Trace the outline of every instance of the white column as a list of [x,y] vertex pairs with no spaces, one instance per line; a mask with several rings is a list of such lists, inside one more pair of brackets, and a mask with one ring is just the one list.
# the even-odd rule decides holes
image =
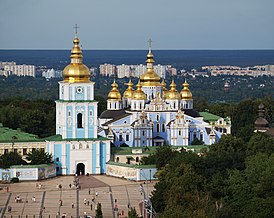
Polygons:
[[101,157],[100,152],[100,141],[97,141],[96,144],[96,174],[100,174],[100,167],[101,169],[100,162],[100,155]]

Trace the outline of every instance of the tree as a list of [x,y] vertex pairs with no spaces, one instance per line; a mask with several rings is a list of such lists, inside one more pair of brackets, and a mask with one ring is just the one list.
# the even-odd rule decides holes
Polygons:
[[250,139],[247,145],[247,153],[250,157],[250,155],[254,155],[259,152],[270,154],[274,153],[274,141],[273,137],[263,133],[255,133]]
[[201,140],[200,140],[196,137],[195,137],[191,144],[192,145],[202,145],[205,143]]
[[16,152],[11,152],[4,154],[0,156],[0,168],[4,168],[4,169],[8,168],[13,165],[25,165],[26,163],[27,162],[23,160],[21,155]]
[[135,206],[133,209],[132,206],[128,212],[128,218],[139,218],[139,217],[136,211]]
[[45,153],[43,149],[36,149],[34,150],[27,155],[27,160],[31,162],[30,163],[31,165],[48,164],[53,163],[53,159],[52,155],[46,152]]
[[102,210],[101,203],[98,203],[97,206],[96,213],[95,217],[98,218],[103,218]]

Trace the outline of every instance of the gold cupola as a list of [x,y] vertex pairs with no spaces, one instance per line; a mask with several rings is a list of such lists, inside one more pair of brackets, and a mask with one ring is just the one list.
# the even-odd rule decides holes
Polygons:
[[172,83],[170,85],[170,90],[169,90],[167,99],[172,100],[180,100],[180,95],[176,89],[176,85],[174,81],[174,79],[172,79]]
[[181,99],[184,100],[192,100],[192,94],[188,87],[189,87],[189,85],[185,79],[185,82],[182,84],[183,88],[181,92],[180,91]]
[[71,62],[68,66],[67,65],[63,71],[63,74],[64,82],[74,83],[89,82],[90,82],[90,72],[87,66],[82,63],[82,57],[83,59],[82,51],[79,45],[79,41],[80,42],[78,37],[77,34],[76,35],[73,41],[74,45],[71,51],[71,57],[70,55]]
[[112,86],[112,90],[109,92],[108,96],[108,100],[116,101],[121,100],[121,95],[118,89],[118,85],[115,80],[114,78],[114,81],[111,86]]
[[168,90],[166,87],[166,82],[165,84],[164,78],[161,83],[161,85],[163,88],[162,94],[162,98],[166,99],[167,98],[168,98],[169,91]]
[[125,91],[123,95],[124,98],[131,99],[133,95],[134,90],[133,89],[133,84],[131,80],[131,78],[128,83],[125,84],[129,86],[128,87]]
[[132,99],[137,100],[146,100],[147,98],[146,94],[143,92],[141,88],[142,86],[140,82],[140,79],[137,85],[136,84],[137,90],[133,92],[133,94]]
[[151,40],[149,40],[149,51],[147,55],[147,61],[146,59],[147,66],[146,73],[145,73],[142,75],[141,75],[140,79],[142,86],[160,86],[160,78],[154,71],[153,62],[154,64],[154,57],[151,51]]

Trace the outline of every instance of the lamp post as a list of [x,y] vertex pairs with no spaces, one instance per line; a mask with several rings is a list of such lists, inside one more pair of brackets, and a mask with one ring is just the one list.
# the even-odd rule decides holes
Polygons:
[[[140,173],[143,172],[143,177],[145,178],[147,185],[147,194],[145,191],[142,184],[140,184],[140,191],[141,193],[144,197],[143,203],[144,211],[143,209],[144,215],[143,213],[144,217],[148,218],[145,214],[150,216],[148,217],[151,218],[156,217],[156,212],[153,208],[152,203],[147,195],[148,193],[148,181],[143,171],[141,170],[143,169],[140,169]],[[151,170],[150,171],[151,173]]]

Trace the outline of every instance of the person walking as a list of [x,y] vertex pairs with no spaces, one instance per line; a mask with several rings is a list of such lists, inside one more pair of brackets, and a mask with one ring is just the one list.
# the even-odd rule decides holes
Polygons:
[[71,207],[74,208],[74,203],[72,201]]

